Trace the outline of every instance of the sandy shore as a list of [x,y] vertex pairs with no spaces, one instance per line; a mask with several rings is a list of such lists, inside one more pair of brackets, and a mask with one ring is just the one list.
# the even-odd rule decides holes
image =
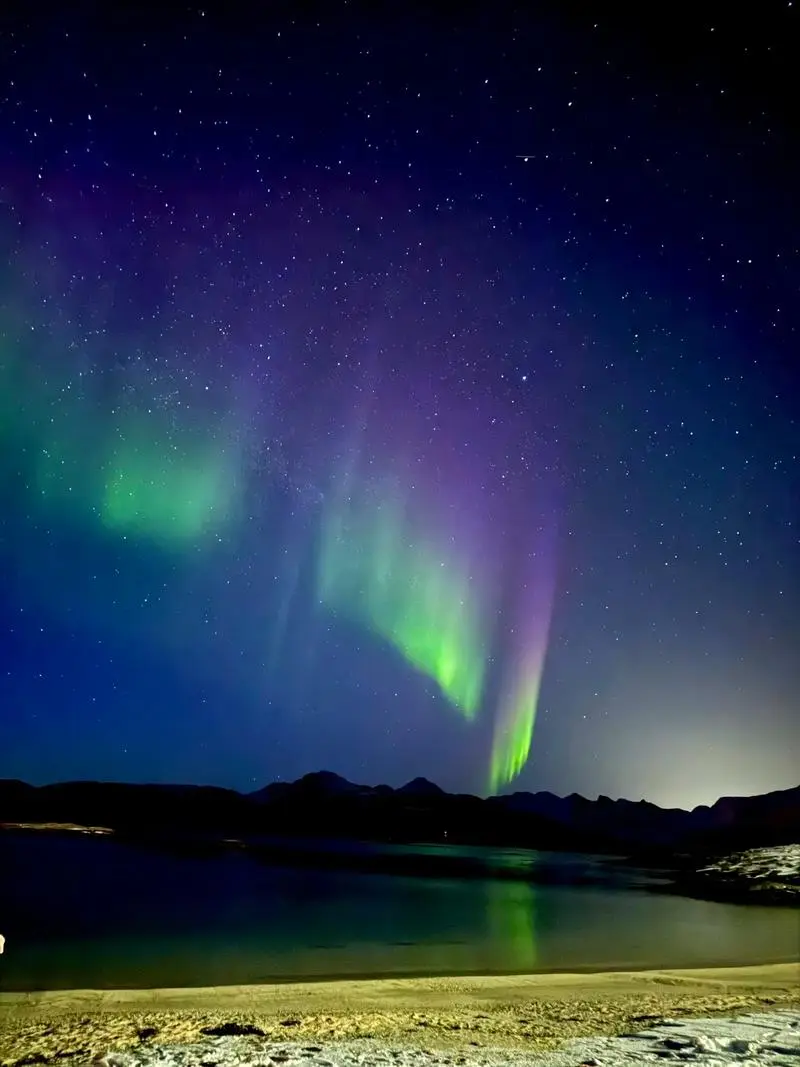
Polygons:
[[326,1042],[359,1039],[433,1049],[503,1048],[529,1051],[552,1049],[568,1039],[598,1034],[619,1034],[666,1017],[710,1016],[800,1007],[800,963],[737,968],[468,978],[393,979],[187,989],[0,993],[0,1063],[9,1066],[71,1056],[83,1061],[116,1050],[202,1040],[215,1032],[255,1032],[272,1041]]

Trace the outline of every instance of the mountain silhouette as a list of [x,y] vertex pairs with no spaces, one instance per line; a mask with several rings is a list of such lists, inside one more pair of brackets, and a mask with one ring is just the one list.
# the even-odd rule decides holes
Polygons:
[[0,824],[73,824],[104,827],[136,837],[194,840],[255,836],[272,838],[324,838],[392,842],[440,842],[639,855],[673,852],[712,852],[800,842],[800,786],[752,797],[727,797],[693,810],[664,809],[645,801],[614,800],[603,796],[594,801],[575,794],[562,798],[548,792],[522,792],[486,798],[449,794],[425,778],[416,778],[399,788],[358,785],[324,769],[291,782],[275,782],[247,795],[215,786],[143,784],[89,781],[69,782],[36,787],[17,780],[0,780]]

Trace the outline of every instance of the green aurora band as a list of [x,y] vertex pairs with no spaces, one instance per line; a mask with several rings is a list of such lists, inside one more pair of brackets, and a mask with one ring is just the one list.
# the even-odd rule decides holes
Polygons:
[[486,667],[487,636],[481,620],[481,606],[468,566],[417,533],[402,495],[392,489],[375,501],[364,499],[357,503],[352,496],[334,508],[323,524],[318,572],[320,600],[326,605],[363,624],[395,648],[413,668],[435,681],[447,699],[470,720],[477,714],[482,697]]

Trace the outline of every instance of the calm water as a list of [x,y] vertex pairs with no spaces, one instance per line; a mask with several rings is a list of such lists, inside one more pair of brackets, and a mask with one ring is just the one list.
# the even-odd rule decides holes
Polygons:
[[[798,913],[790,909],[733,906],[649,893],[618,880],[636,878],[628,872],[603,886],[540,885],[492,878],[433,878],[270,866],[244,853],[231,852],[204,858],[169,855],[100,838],[0,834],[0,931],[7,936],[6,954],[0,958],[0,989],[155,987],[247,983],[281,979],[355,975],[454,974],[756,963],[797,958]],[[507,850],[453,850],[453,854],[483,855],[489,868],[540,865],[565,872],[564,882],[592,862],[581,858]]]

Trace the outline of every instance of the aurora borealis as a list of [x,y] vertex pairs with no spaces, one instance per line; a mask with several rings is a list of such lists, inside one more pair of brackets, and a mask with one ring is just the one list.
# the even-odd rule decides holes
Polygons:
[[[170,311],[153,310],[157,340],[132,348],[128,335],[113,333],[115,305],[126,298],[126,275],[106,293],[105,320],[93,309],[96,341],[75,331],[89,294],[67,302],[23,266],[24,254],[10,262],[17,279],[7,305],[2,374],[5,396],[21,398],[4,413],[6,456],[17,469],[16,504],[37,529],[67,528],[102,555],[121,543],[186,576],[206,592],[205,564],[220,575],[242,558],[242,536],[263,523],[266,541],[258,555],[267,565],[294,556],[285,590],[248,640],[269,650],[273,668],[288,651],[281,646],[291,611],[314,615],[320,605],[328,626],[345,619],[394,653],[407,669],[433,685],[447,706],[471,721],[485,718],[495,723],[483,788],[505,786],[523,769],[533,731],[552,597],[542,597],[539,588],[552,581],[545,571],[504,605],[499,593],[540,549],[541,536],[534,521],[523,540],[511,534],[513,508],[525,490],[506,488],[492,468],[503,456],[486,437],[485,424],[507,419],[501,402],[477,412],[453,395],[461,383],[434,384],[425,362],[405,353],[407,368],[386,381],[379,351],[371,350],[371,372],[358,364],[325,399],[321,422],[335,414],[340,440],[329,430],[330,450],[315,447],[322,437],[317,410],[293,410],[279,373],[253,382],[254,366],[240,363],[223,338],[211,383],[187,373],[161,338],[176,328]],[[47,199],[59,209],[40,218],[43,245],[66,245],[61,219],[71,217],[74,191],[54,187]],[[310,533],[303,553],[292,542],[292,526],[277,538],[270,527],[274,509],[304,514]],[[551,449],[532,438],[526,447],[543,468],[527,489],[529,515],[537,515],[533,499],[544,483]],[[515,636],[510,657],[503,607],[537,623],[530,643]],[[82,278],[88,243],[79,232],[63,256],[71,278]],[[114,621],[157,647],[160,638],[148,620],[139,625],[124,615]],[[190,332],[212,330],[216,307],[190,315]],[[174,599],[166,582],[164,627],[187,590]],[[519,440],[513,430],[495,434],[504,447]],[[166,264],[161,284],[174,285],[173,266]],[[50,595],[43,589],[38,609],[51,612]],[[298,584],[301,571],[314,573],[309,588]],[[351,409],[346,393],[358,391],[359,405]],[[25,325],[35,319],[34,340],[25,337]],[[397,392],[408,393],[412,402],[396,405]],[[487,683],[497,673],[495,698]],[[153,244],[153,264],[163,252]]]
[[[324,767],[369,785],[425,776],[452,790],[546,789],[687,804],[797,784],[798,738],[796,373],[797,313],[795,166],[787,158],[779,81],[789,9],[755,32],[732,19],[692,57],[679,49],[703,27],[675,27],[678,62],[646,26],[588,22],[565,7],[521,15],[439,17],[266,14],[247,24],[232,6],[125,22],[98,13],[15,27],[2,42],[4,160],[0,177],[0,624],[7,638],[0,660],[0,775],[42,782],[75,778],[206,782],[248,789]],[[741,44],[769,55],[770,80],[743,64]],[[44,81],[33,57],[60,56]]]

